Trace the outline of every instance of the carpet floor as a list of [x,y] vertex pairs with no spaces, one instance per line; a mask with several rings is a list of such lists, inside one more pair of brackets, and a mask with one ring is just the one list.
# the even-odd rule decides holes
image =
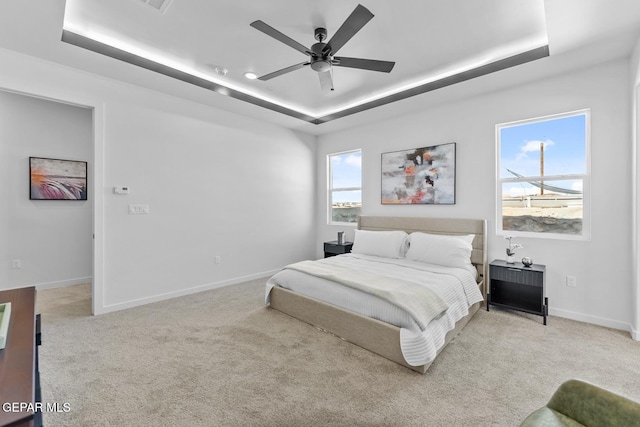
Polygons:
[[68,411],[44,413],[45,426],[468,426],[517,426],[532,411],[544,405],[558,386],[569,378],[583,379],[640,402],[640,343],[632,340],[628,333],[550,316],[548,326],[543,326],[540,317],[500,309],[480,310],[423,376],[281,313],[264,306],[264,279],[98,316],[90,316],[91,295],[88,285],[39,291],[38,304],[43,323],[43,344],[39,351],[43,402],[67,404]]

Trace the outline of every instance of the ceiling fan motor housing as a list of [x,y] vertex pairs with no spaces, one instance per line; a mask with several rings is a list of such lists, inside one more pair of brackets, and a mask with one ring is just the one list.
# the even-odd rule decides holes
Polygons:
[[311,50],[313,54],[311,57],[311,63],[310,65],[313,70],[319,72],[325,72],[330,70],[331,66],[331,58],[329,54],[324,54],[323,50],[327,43],[318,42],[311,46]]

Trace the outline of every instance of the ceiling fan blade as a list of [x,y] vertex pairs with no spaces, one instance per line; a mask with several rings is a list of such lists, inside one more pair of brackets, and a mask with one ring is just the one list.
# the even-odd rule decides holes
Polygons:
[[256,20],[249,25],[254,28],[289,46],[299,51],[304,54],[311,56],[312,54],[308,48],[287,36],[272,27],[260,20]]
[[385,61],[366,59],[357,58],[341,57],[333,57],[332,65],[344,67],[363,69],[367,70],[383,72],[390,72],[393,68],[396,62]]
[[336,31],[323,50],[323,54],[329,54],[333,55],[361,29],[365,24],[375,16],[366,8],[359,4],[345,21],[340,28]]
[[334,90],[333,82],[332,79],[331,70],[326,71],[318,73],[319,78],[322,91],[325,94],[327,94]]
[[268,74],[260,77],[257,79],[264,81],[269,80],[273,78],[299,69],[305,66],[310,65],[310,62],[304,62],[302,63],[296,64],[277,71]]

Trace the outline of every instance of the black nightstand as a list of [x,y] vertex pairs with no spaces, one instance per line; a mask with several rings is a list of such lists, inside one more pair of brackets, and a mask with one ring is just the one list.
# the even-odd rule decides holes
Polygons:
[[545,272],[546,268],[544,265],[534,264],[527,268],[521,263],[510,264],[502,260],[493,260],[489,266],[490,291],[487,297],[487,311],[489,311],[489,305],[491,304],[543,316],[543,324],[547,325],[548,307],[548,300],[545,296]]
[[351,252],[352,247],[354,242],[345,242],[340,245],[337,241],[324,242],[324,256],[325,258],[333,256],[347,253]]

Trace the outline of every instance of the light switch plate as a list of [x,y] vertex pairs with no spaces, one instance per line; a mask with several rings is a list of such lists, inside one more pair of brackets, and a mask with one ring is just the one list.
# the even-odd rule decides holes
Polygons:
[[128,195],[129,193],[129,187],[125,186],[118,186],[120,187],[115,187],[113,188],[114,194],[123,195]]

